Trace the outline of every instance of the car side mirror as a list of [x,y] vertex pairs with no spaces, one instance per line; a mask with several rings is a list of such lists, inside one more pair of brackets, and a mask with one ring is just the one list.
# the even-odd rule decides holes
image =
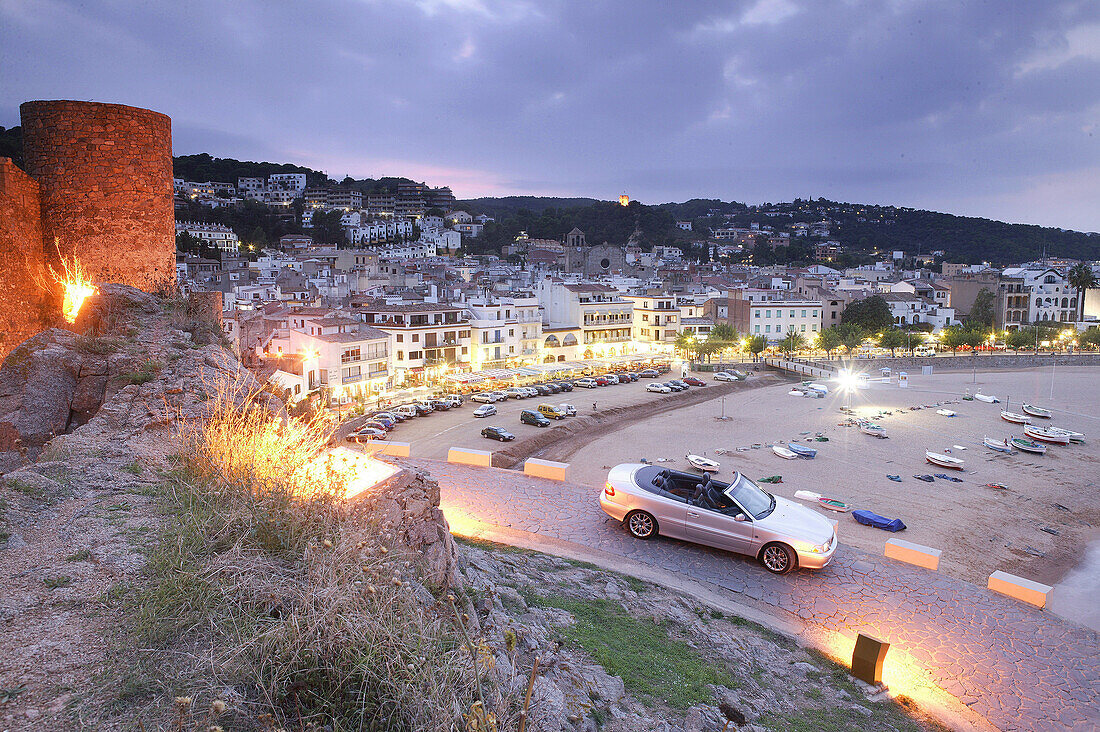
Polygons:
[[747,520],[747,518],[744,513],[739,513],[735,515],[734,520],[738,522],[743,522]]

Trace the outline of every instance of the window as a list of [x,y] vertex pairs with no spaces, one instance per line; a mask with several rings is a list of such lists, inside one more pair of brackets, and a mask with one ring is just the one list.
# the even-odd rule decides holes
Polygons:
[[756,310],[755,312],[755,316],[756,318],[760,318],[761,316],[761,312],[760,310]]
[[466,355],[468,351],[468,348],[465,346],[464,345],[461,349],[461,351],[462,355]]
[[403,360],[403,351],[399,350],[398,349],[396,356],[396,360],[400,361]]
[[801,312],[801,317],[805,318],[806,316],[807,318],[807,310],[805,309],[804,308]]
[[818,327],[816,323],[814,324],[812,324],[811,328],[815,333],[818,329]]
[[414,333],[412,336],[412,342],[419,342],[419,334]]
[[801,324],[800,330],[802,331],[800,332],[805,332],[806,330],[806,326],[805,324]]
[[396,342],[401,343],[403,342],[403,334],[398,333],[396,336]]
[[771,332],[771,325],[767,325],[765,329],[766,334]]
[[766,318],[771,318],[771,310],[769,309],[770,310],[766,310]]
[[423,351],[409,351],[409,360],[415,360],[423,358]]

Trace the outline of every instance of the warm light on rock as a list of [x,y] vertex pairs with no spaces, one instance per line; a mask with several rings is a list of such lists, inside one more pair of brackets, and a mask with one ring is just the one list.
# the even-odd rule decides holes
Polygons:
[[53,281],[54,287],[61,289],[62,299],[62,314],[65,320],[70,324],[75,322],[83,303],[88,297],[99,292],[75,256],[71,257],[60,256],[61,270],[56,270],[52,265],[48,267],[48,272]]
[[372,454],[353,450],[343,447],[337,447],[326,451],[309,464],[303,467],[304,478],[310,483],[326,480],[343,484],[344,499],[354,499],[399,472],[396,467],[374,458]]

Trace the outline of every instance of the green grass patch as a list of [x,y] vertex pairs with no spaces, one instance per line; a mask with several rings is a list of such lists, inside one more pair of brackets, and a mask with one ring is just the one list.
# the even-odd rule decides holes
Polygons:
[[683,710],[697,704],[714,702],[708,684],[735,687],[737,682],[727,669],[706,659],[686,643],[671,637],[665,627],[652,621],[631,616],[619,604],[604,600],[583,600],[565,597],[543,597],[532,594],[528,603],[565,610],[574,616],[575,623],[564,631],[565,638],[581,647],[610,674],[620,676],[627,690],[642,697],[663,701],[673,708]]
[[60,575],[60,576],[48,578],[44,578],[43,582],[46,587],[50,589],[54,589],[68,587],[71,583],[71,577],[64,575]]
[[107,355],[117,352],[122,347],[122,343],[118,339],[102,336],[81,335],[76,339],[75,346],[76,350],[84,354]]
[[88,561],[93,556],[88,548],[83,548],[66,557],[66,560],[71,562]]
[[134,475],[140,475],[144,470],[144,468],[139,461],[136,460],[122,468],[125,471]]
[[480,549],[487,551],[502,552],[529,555],[535,555],[540,553],[523,548],[500,543],[485,539],[469,537],[454,536],[455,541],[462,545]]
[[41,488],[17,479],[10,479],[6,482],[10,488],[26,496],[37,499],[42,499],[45,495],[45,491]]
[[138,371],[122,374],[120,378],[129,384],[145,384],[155,379],[159,371],[163,368],[163,364],[159,361],[150,359],[142,363]]

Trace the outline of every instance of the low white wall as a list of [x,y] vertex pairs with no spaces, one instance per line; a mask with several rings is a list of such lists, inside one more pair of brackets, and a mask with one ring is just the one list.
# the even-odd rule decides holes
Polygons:
[[988,577],[988,588],[1001,594],[1014,598],[1041,608],[1046,606],[1053,588],[1046,585],[1000,571],[996,571]]
[[938,570],[938,566],[941,554],[941,550],[928,547],[899,539],[888,539],[885,545],[884,553],[886,557],[926,568],[934,571]]
[[486,467],[491,467],[492,461],[492,452],[489,451],[467,448],[450,447],[448,453],[448,462],[451,463],[472,465]]
[[410,443],[404,442],[382,441],[372,441],[366,442],[368,449],[380,454],[398,457],[410,457],[411,453],[411,447]]
[[533,458],[530,458],[524,462],[524,473],[530,476],[562,481],[566,481],[568,477],[569,464]]

